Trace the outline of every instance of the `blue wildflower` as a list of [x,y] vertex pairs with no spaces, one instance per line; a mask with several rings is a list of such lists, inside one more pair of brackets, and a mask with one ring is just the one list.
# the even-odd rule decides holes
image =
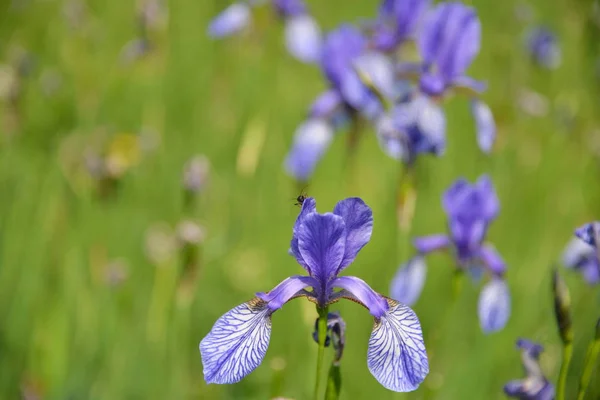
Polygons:
[[395,159],[403,161],[406,165],[412,165],[419,154],[429,153],[438,156],[444,152],[446,145],[445,130],[446,122],[444,113],[434,100],[422,95],[418,95],[414,97],[408,97],[403,101],[395,105],[390,112],[379,118],[376,124],[376,130],[380,145],[386,154]]
[[400,268],[391,284],[391,293],[393,298],[410,305],[418,299],[426,277],[426,265],[423,257],[432,252],[449,248],[453,252],[458,268],[468,271],[475,278],[479,278],[486,271],[492,276],[481,292],[478,305],[478,314],[482,330],[487,333],[502,329],[507,322],[510,312],[510,297],[507,284],[504,280],[506,268],[504,261],[492,246],[484,243],[489,224],[495,219],[499,211],[499,203],[491,180],[486,176],[482,176],[473,186],[461,178],[447,190],[443,197],[443,207],[448,217],[449,235],[435,235],[416,238],[413,243],[418,252],[416,256]]
[[504,391],[506,395],[523,400],[550,400],[554,399],[555,392],[552,384],[545,378],[539,364],[539,356],[543,351],[543,347],[539,344],[530,341],[525,339],[519,339],[517,342],[517,348],[521,350],[522,363],[526,372],[526,378],[519,380],[514,380],[507,383],[504,387]]
[[576,231],[577,237],[573,238],[568,244],[563,253],[562,259],[563,263],[566,267],[580,272],[588,284],[593,285],[600,283],[600,261],[597,250],[594,246],[596,242],[597,233],[594,232],[599,226],[594,227],[595,222],[584,226]]
[[529,31],[526,38],[526,47],[534,62],[543,67],[549,69],[555,69],[560,66],[562,59],[562,55],[557,36],[548,28],[543,26],[538,26]]
[[255,298],[234,308],[218,319],[212,329],[199,345],[207,383],[235,383],[255,369],[262,362],[267,350],[271,332],[271,315],[292,298],[304,297],[323,308],[343,298],[351,300],[364,306],[376,319],[369,343],[367,358],[369,370],[384,387],[396,391],[411,391],[417,388],[429,371],[428,362],[420,324],[415,313],[407,306],[378,294],[364,281],[356,277],[338,275],[353,262],[358,253],[370,240],[373,222],[372,210],[359,198],[350,198],[340,201],[331,213],[320,214],[316,210],[316,201],[308,197],[303,203],[302,208],[293,229],[290,252],[307,272],[309,276],[293,276],[286,279],[269,292],[257,293]]
[[579,228],[575,230],[575,235],[586,243],[593,247],[597,249],[600,242],[600,224],[599,220],[594,222],[591,222],[584,225]]
[[[273,0],[272,5],[285,24],[285,42],[289,53],[302,62],[313,63],[320,59],[321,53],[322,40],[320,27],[308,11],[306,6],[302,0]],[[232,4],[211,21],[208,30],[209,35],[215,38],[225,37],[237,33],[247,27],[251,21],[252,8],[262,2],[249,1],[247,2],[239,2]]]
[[496,131],[495,124],[489,107],[476,96],[485,90],[486,85],[465,75],[466,70],[480,50],[481,32],[481,24],[474,9],[457,2],[446,2],[439,4],[428,13],[424,20],[422,28],[417,38],[417,43],[423,62],[421,66],[415,71],[414,66],[401,64],[398,68],[401,73],[405,71],[416,72],[420,73],[419,88],[425,94],[432,97],[441,97],[450,90],[454,88],[472,93],[471,100],[471,111],[476,123],[479,147],[485,152],[489,152],[495,139]]
[[379,14],[373,28],[373,44],[378,50],[385,51],[393,51],[405,41],[413,38],[420,23],[430,3],[430,0],[384,0],[379,9]]

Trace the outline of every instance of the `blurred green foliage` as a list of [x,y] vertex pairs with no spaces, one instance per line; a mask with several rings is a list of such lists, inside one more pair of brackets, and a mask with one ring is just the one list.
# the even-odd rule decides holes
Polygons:
[[[281,167],[296,125],[304,118],[308,104],[325,86],[318,69],[298,63],[285,53],[281,26],[265,8],[258,16],[252,32],[233,39],[212,42],[206,35],[207,21],[229,3],[222,1],[173,0],[165,4],[147,33],[149,51],[138,55],[139,5],[132,1],[6,0],[0,3],[0,55],[3,83],[18,79],[18,91],[5,93],[0,113],[0,398],[61,399],[264,399],[274,395],[304,400],[312,391],[317,347],[310,337],[316,316],[313,305],[298,299],[274,315],[272,340],[264,363],[238,385],[205,385],[197,344],[223,312],[302,270],[287,252],[297,208],[293,205],[299,190]],[[385,294],[398,265],[411,256],[410,235],[442,232],[446,228],[439,195],[460,175],[472,180],[484,172],[492,175],[503,208],[489,235],[509,265],[508,282],[512,293],[513,313],[506,329],[490,336],[482,335],[475,315],[479,285],[465,283],[461,295],[452,301],[452,261],[444,255],[431,256],[425,290],[415,309],[422,321],[432,373],[414,394],[395,394],[381,387],[367,371],[366,351],[373,318],[350,301],[337,305],[347,323],[347,345],[342,365],[342,399],[502,399],[502,384],[523,374],[514,342],[519,335],[541,342],[546,348],[541,364],[551,380],[556,380],[560,364],[560,342],[552,313],[551,268],[576,226],[600,216],[597,156],[600,146],[596,68],[598,38],[591,2],[533,1],[534,21],[546,23],[558,31],[563,51],[563,66],[551,72],[534,67],[522,49],[523,33],[529,25],[515,17],[516,2],[470,1],[478,10],[483,26],[483,47],[469,74],[490,81],[485,97],[495,114],[500,133],[492,157],[479,154],[466,101],[458,97],[447,101],[449,147],[444,158],[423,160],[419,165],[417,203],[411,234],[398,234],[395,221],[395,191],[400,166],[381,152],[371,131],[364,132],[353,169],[346,166],[343,132],[320,164],[308,190],[324,212],[345,196],[361,196],[373,209],[375,222],[372,240],[349,270]],[[562,270],[573,299],[574,355],[567,388],[573,397],[600,307],[598,288],[588,287],[579,275]],[[169,230],[188,217],[201,223],[205,230],[197,279],[188,282],[183,266],[186,254],[172,253]],[[325,28],[375,15],[376,2],[335,2],[310,2],[311,9]],[[184,163],[200,152],[211,160],[210,185],[190,204],[182,187]],[[548,98],[550,111],[547,117],[532,117],[522,113],[518,98],[527,88]],[[101,183],[89,177],[93,162],[113,155],[113,175]],[[587,399],[600,399],[600,376],[594,373]],[[166,246],[158,256],[145,248],[148,234],[152,248]],[[565,125],[565,110],[575,117]],[[192,288],[183,295],[181,281]]]

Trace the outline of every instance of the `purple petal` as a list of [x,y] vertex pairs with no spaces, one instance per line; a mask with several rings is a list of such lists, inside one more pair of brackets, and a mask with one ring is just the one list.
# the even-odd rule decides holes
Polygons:
[[527,339],[519,338],[516,344],[519,349],[527,352],[532,358],[538,359],[540,355],[544,350],[543,346],[541,344],[531,341]]
[[295,222],[293,229],[293,236],[291,241],[290,250],[291,254],[296,258],[298,262],[308,273],[312,275],[310,269],[302,257],[298,247],[298,232],[301,224],[303,220],[308,214],[316,212],[316,203],[315,199],[311,197],[307,197],[302,204],[301,210]]
[[422,58],[426,64],[430,64],[434,62],[439,51],[440,46],[443,44],[444,24],[449,19],[449,15],[452,10],[452,3],[441,3],[426,14],[421,31],[417,38],[417,45]]
[[379,19],[386,21],[392,20],[394,22],[395,34],[399,43],[413,36],[425,12],[430,4],[430,0],[384,0],[379,10]]
[[212,20],[208,28],[208,34],[215,38],[225,37],[238,32],[246,27],[250,21],[250,8],[248,4],[244,3],[234,3],[224,10]]
[[361,111],[364,107],[368,100],[370,94],[368,88],[363,83],[356,72],[351,69],[347,69],[341,76],[340,86],[339,89],[345,102],[349,104],[353,109]]
[[369,79],[377,90],[384,95],[389,98],[393,97],[393,89],[395,85],[394,67],[390,58],[379,52],[370,51],[360,55],[354,60],[353,65],[358,72]]
[[283,18],[293,17],[306,14],[307,10],[306,4],[301,0],[274,0],[273,5],[279,15]]
[[527,384],[527,379],[520,380],[513,380],[508,382],[504,387],[504,393],[509,396],[514,397],[518,397],[526,395],[525,388]]
[[297,59],[306,63],[314,63],[319,61],[321,56],[322,40],[321,32],[320,28],[316,22],[311,16],[306,14],[302,15],[296,16],[287,19],[285,25],[285,38],[288,51]]
[[254,370],[262,361],[266,353],[269,343],[271,331],[271,310],[267,307],[267,303],[257,298],[234,308],[218,319],[209,333],[201,342],[199,346],[202,360],[204,377],[207,383],[213,383],[224,384],[237,382]]
[[507,323],[510,313],[510,297],[508,287],[503,279],[493,278],[482,290],[479,298],[478,307],[478,311],[481,328],[486,333],[491,333],[502,329]]
[[373,219],[372,212],[369,206],[365,204],[363,200],[359,198],[347,198],[337,203],[332,213],[343,218],[346,229],[346,239],[344,256],[340,268],[336,271],[336,275],[340,273],[343,269],[352,263],[358,253],[369,241],[372,233],[373,223]]
[[598,247],[597,241],[600,236],[600,222],[592,222],[582,226],[575,231],[575,235],[588,244],[596,248]]
[[399,268],[399,269],[391,283],[390,292],[392,298],[410,306],[414,304],[418,299],[422,291],[425,282],[426,274],[426,265],[424,259],[418,256],[410,260]]
[[496,127],[492,112],[486,104],[478,100],[471,100],[471,112],[475,120],[477,132],[477,139],[480,149],[485,153],[491,152],[496,136]]
[[481,32],[481,24],[474,9],[463,5],[459,3],[454,4],[460,4],[461,10],[460,16],[456,16],[456,25],[453,30],[448,23],[446,33],[452,41],[446,48],[446,51],[439,61],[441,70],[449,80],[462,75],[471,63],[480,50]]
[[342,217],[329,213],[324,214],[310,213],[303,219],[298,231],[298,248],[313,277],[324,287],[331,277],[333,278],[343,259],[345,250],[346,231],[344,222]]
[[504,387],[504,393],[509,396],[520,399],[543,400],[554,400],[555,396],[553,385],[549,383],[546,379],[537,377],[528,377],[521,380],[514,380],[507,383]]
[[593,285],[600,283],[600,264],[597,258],[590,258],[589,261],[583,264],[580,269],[583,276],[585,280],[588,284]]
[[467,193],[470,191],[470,186],[469,182],[462,178],[455,181],[444,193],[442,197],[442,202],[444,210],[447,215],[453,215],[459,207]]
[[483,213],[483,217],[489,222],[496,218],[497,214],[499,213],[500,207],[499,201],[494,188],[491,178],[487,175],[483,174],[478,180],[475,185],[476,189],[479,191],[479,195],[481,199]]
[[397,128],[393,119],[387,114],[383,114],[375,123],[377,137],[381,148],[387,155],[396,160],[401,160],[405,163],[409,161],[409,153],[408,142],[403,133]]
[[568,268],[577,268],[588,259],[595,255],[595,249],[589,244],[582,240],[578,236],[570,240],[563,253],[562,257],[562,261],[564,265]]
[[494,247],[490,245],[485,245],[481,247],[480,256],[482,260],[490,271],[494,274],[498,276],[502,276],[506,270],[506,266],[504,261]]
[[334,135],[332,127],[324,121],[319,119],[311,119],[302,124],[296,131],[292,148],[286,157],[285,164],[286,172],[298,180],[305,181],[309,179],[318,163],[331,143]]
[[314,287],[318,287],[318,284],[315,279],[305,276],[292,276],[283,281],[270,291],[266,293],[261,291],[255,295],[262,300],[268,303],[268,306],[273,312],[280,308],[300,291],[309,286]]
[[331,284],[332,286],[347,290],[349,292],[366,307],[367,307],[372,315],[376,317],[382,317],[388,309],[388,303],[383,296],[376,292],[364,281],[359,278],[351,276],[346,276],[342,277],[337,277]]
[[439,250],[443,249],[451,245],[451,242],[447,235],[434,235],[419,237],[413,239],[413,244],[417,251],[421,254],[427,254]]
[[328,90],[320,95],[312,104],[310,108],[309,114],[310,118],[322,118],[327,119],[331,117],[334,113],[342,104],[342,99],[339,93],[335,90]]
[[415,313],[407,306],[388,298],[389,310],[380,318],[375,320],[373,331],[369,340],[368,358],[368,368],[375,378],[386,388],[398,392],[406,392],[416,390],[429,372],[429,365],[420,323]]

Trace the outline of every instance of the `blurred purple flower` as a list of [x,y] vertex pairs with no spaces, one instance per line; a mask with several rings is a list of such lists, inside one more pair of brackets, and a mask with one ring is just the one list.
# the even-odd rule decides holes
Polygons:
[[539,65],[548,69],[555,69],[559,67],[562,61],[562,55],[557,36],[548,28],[543,26],[538,26],[529,31],[526,37],[526,47],[533,60]]
[[432,154],[438,156],[444,153],[446,145],[445,131],[446,123],[444,113],[434,100],[422,95],[418,95],[395,105],[391,111],[379,118],[376,124],[376,130],[380,145],[386,154],[395,159],[403,161],[406,165],[412,165],[419,154]]
[[342,298],[346,298],[364,306],[375,317],[375,324],[370,338],[367,357],[369,370],[382,385],[391,390],[403,392],[415,390],[429,372],[428,361],[420,325],[416,314],[407,306],[378,294],[364,281],[356,277],[337,275],[353,262],[358,253],[370,240],[373,222],[372,210],[359,198],[350,198],[340,201],[331,213],[320,214],[316,210],[316,201],[309,197],[302,203],[302,208],[293,229],[290,252],[307,272],[309,276],[293,276],[286,279],[269,292],[257,293],[255,298],[232,309],[220,318],[199,345],[207,383],[236,383],[256,368],[262,362],[269,344],[271,329],[271,315],[291,299],[304,296],[322,309]]
[[563,263],[567,268],[572,269],[581,273],[588,284],[593,285],[600,283],[600,262],[597,250],[590,244],[579,237],[574,237],[569,243],[564,250],[562,258]]
[[400,71],[407,70],[420,73],[419,88],[425,94],[432,97],[441,97],[449,90],[453,88],[461,89],[472,94],[471,111],[476,123],[478,138],[478,143],[483,152],[489,152],[495,139],[496,131],[495,123],[490,108],[476,97],[486,89],[486,85],[465,75],[466,70],[480,50],[481,32],[481,24],[474,9],[457,2],[444,2],[429,11],[417,38],[417,44],[424,63],[419,67],[399,64]]
[[543,346],[525,339],[519,339],[517,342],[517,348],[521,350],[522,363],[526,373],[526,378],[519,380],[514,380],[507,383],[504,387],[504,393],[509,396],[523,400],[553,400],[555,393],[553,386],[544,376],[539,363],[539,357],[543,350]]
[[[321,56],[322,36],[320,28],[316,21],[309,14],[306,6],[302,0],[273,0],[272,5],[279,16],[285,22],[285,38],[286,46],[291,55],[303,62],[312,63],[318,62]],[[237,2],[227,8],[211,21],[208,31],[210,36],[218,38],[232,35],[244,29],[250,24],[252,7],[256,6],[258,2]]]
[[426,274],[426,265],[422,257],[434,251],[449,249],[453,251],[458,267],[470,273],[476,279],[486,271],[492,276],[481,292],[478,306],[480,324],[484,332],[489,333],[502,329],[507,322],[510,314],[510,296],[507,285],[503,278],[506,268],[505,263],[493,246],[483,243],[489,225],[496,217],[499,211],[499,203],[491,180],[486,176],[482,176],[473,186],[463,179],[459,179],[447,190],[442,199],[443,207],[448,217],[449,235],[441,234],[415,238],[413,243],[419,254],[400,267],[391,285],[391,297],[410,305],[418,299]]
[[385,51],[392,51],[405,41],[413,38],[420,23],[430,3],[430,0],[384,0],[380,6],[378,18],[374,25],[373,40],[375,46],[378,50]]
[[208,33],[211,37],[216,38],[226,37],[239,32],[249,25],[251,17],[251,12],[250,5],[245,2],[237,2],[239,3],[234,3],[228,7],[215,17],[210,23],[208,29]]
[[586,224],[575,230],[575,235],[586,243],[593,247],[597,249],[600,242],[600,221],[595,221]]

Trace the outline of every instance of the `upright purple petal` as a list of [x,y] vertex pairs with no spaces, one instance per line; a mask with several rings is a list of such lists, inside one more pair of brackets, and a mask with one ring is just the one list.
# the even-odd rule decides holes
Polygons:
[[596,248],[598,247],[598,242],[600,235],[600,222],[599,221],[595,222],[592,222],[584,225],[579,228],[575,231],[575,235],[588,244]]
[[287,18],[307,14],[307,9],[306,4],[301,0],[273,0],[273,5],[278,14],[283,18]]
[[415,390],[425,378],[429,372],[429,365],[420,323],[415,313],[407,306],[388,298],[389,310],[380,318],[376,318],[374,327],[370,338],[367,359],[369,370],[382,385],[388,389],[399,392],[406,392]]
[[359,278],[351,276],[346,276],[342,277],[338,277],[334,280],[332,282],[331,286],[347,290],[352,296],[366,307],[368,308],[370,313],[377,318],[382,317],[387,312],[389,307],[386,299],[381,295],[373,290],[366,282]]
[[314,278],[306,276],[293,276],[284,280],[269,292],[260,292],[256,294],[258,298],[266,302],[270,310],[274,312],[281,307],[303,289],[310,286],[313,287],[318,287],[318,284]]
[[456,26],[450,28],[451,24],[449,22],[445,34],[449,36],[448,41],[448,45],[439,60],[440,65],[440,69],[447,79],[451,81],[457,77],[462,76],[480,50],[481,32],[481,25],[474,8],[467,7],[460,3],[454,3],[456,7],[461,9],[460,15],[456,15]]
[[475,120],[477,133],[477,141],[480,148],[485,154],[491,152],[496,136],[496,127],[493,115],[490,108],[484,103],[474,98],[471,102],[471,112]]
[[467,194],[470,190],[470,184],[466,179],[460,178],[455,181],[444,193],[442,197],[442,202],[444,210],[447,215],[454,215],[459,208]]
[[450,19],[449,17],[453,9],[452,7],[452,3],[445,2],[439,4],[426,14],[421,31],[417,38],[417,44],[421,55],[426,65],[432,64],[435,60],[440,48],[444,42],[444,33],[445,23]]
[[379,11],[379,20],[388,25],[392,25],[394,29],[395,45],[401,44],[405,40],[410,38],[414,35],[421,20],[430,3],[430,0],[384,0],[381,5]]
[[410,306],[416,303],[423,289],[425,281],[427,268],[424,260],[421,256],[416,256],[400,267],[391,283],[390,292],[391,296],[393,299]]
[[491,179],[488,175],[484,174],[478,180],[475,185],[479,195],[482,209],[483,217],[486,221],[490,222],[495,219],[500,209],[500,204],[497,196],[495,190],[494,186]]
[[353,262],[358,253],[369,241],[372,233],[373,225],[373,218],[371,208],[361,199],[356,197],[345,199],[337,203],[333,211],[333,213],[343,218],[346,229],[346,239],[344,256],[341,264],[335,274],[339,274],[342,270]]
[[241,3],[235,3],[231,5],[224,10],[212,20],[208,28],[208,34],[214,38],[218,38],[228,36],[238,32],[245,28],[250,23],[250,7],[248,4],[240,2]]
[[503,279],[493,278],[482,290],[479,298],[478,307],[478,312],[481,328],[486,333],[491,333],[502,329],[506,324],[510,315],[510,297],[508,287]]
[[326,122],[320,119],[311,119],[302,124],[296,131],[291,151],[288,154],[285,161],[285,166],[287,173],[299,180],[304,181],[308,180],[313,173],[317,163],[322,157],[332,141],[334,133],[332,127]]
[[439,234],[441,235],[434,235],[419,237],[413,239],[413,245],[419,253],[423,255],[446,248],[452,244],[451,240],[448,236]]
[[311,275],[313,275],[309,267],[304,260],[302,256],[298,247],[298,234],[300,226],[303,220],[308,214],[316,212],[316,202],[314,198],[310,197],[307,197],[302,204],[301,210],[295,222],[293,229],[293,236],[291,242],[290,248],[290,252],[297,260],[300,265]]
[[218,319],[209,333],[201,342],[199,346],[203,365],[204,378],[207,383],[227,384],[237,382],[254,370],[263,360],[269,344],[271,329],[271,320],[270,316],[272,312],[264,301],[255,298],[234,308]]
[[493,246],[489,245],[485,245],[481,247],[480,256],[482,260],[488,269],[494,274],[498,276],[503,276],[506,270],[506,264],[502,258]]
[[297,59],[306,63],[314,63],[319,61],[321,56],[322,38],[320,27],[312,17],[308,14],[304,14],[288,18],[285,23],[285,38],[288,51]]
[[364,51],[367,45],[367,41],[359,29],[351,25],[346,24],[330,32],[326,37],[324,43],[321,64],[324,72],[327,78],[336,88],[340,88],[345,77],[348,71],[352,69],[352,61]]
[[345,250],[346,232],[344,221],[342,217],[329,213],[324,214],[310,213],[303,219],[298,231],[298,247],[301,255],[311,271],[311,274],[324,288],[329,280],[334,277],[343,259]]

